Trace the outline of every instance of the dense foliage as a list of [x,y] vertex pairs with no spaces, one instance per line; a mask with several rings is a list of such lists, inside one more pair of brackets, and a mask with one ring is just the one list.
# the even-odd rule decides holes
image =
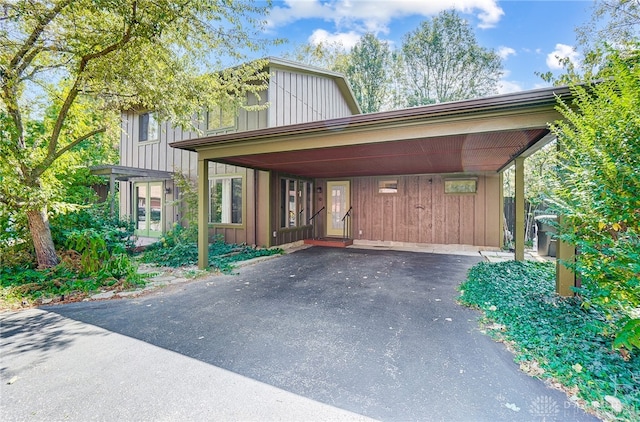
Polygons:
[[481,97],[497,93],[498,82],[502,73],[502,61],[495,51],[480,46],[470,25],[453,10],[442,12],[431,20],[422,22],[419,28],[409,33],[404,37],[402,46],[407,80],[406,93],[409,106],[421,105]]
[[160,119],[184,126],[193,126],[192,117],[206,108],[224,104],[243,106],[248,93],[259,94],[265,87],[264,61],[258,61],[221,71],[220,57],[241,59],[240,51],[260,48],[258,31],[268,6],[245,0],[208,1],[90,0],[17,0],[3,3],[0,30],[0,141],[0,203],[19,214],[18,220],[27,220],[39,266],[49,267],[59,263],[48,222],[52,205],[58,197],[66,199],[61,187],[70,167],[92,164],[86,161],[78,163],[75,157],[81,150],[97,151],[111,139],[117,139],[120,126],[118,112],[127,109],[147,109],[155,111]]
[[363,113],[370,113],[380,111],[387,98],[390,79],[391,52],[388,43],[378,40],[373,33],[366,33],[352,49],[348,57],[345,73]]
[[401,45],[394,49],[386,42],[379,39],[372,33],[365,33],[351,51],[338,43],[300,46],[288,56],[295,60],[346,74],[360,105],[365,113],[479,97],[497,93],[498,84],[502,73],[502,60],[495,51],[480,45],[471,26],[454,10],[447,10],[421,23],[417,29],[405,34]]
[[[599,412],[609,420],[640,420],[640,356],[623,355],[611,348],[615,330],[605,311],[599,306],[583,307],[580,298],[563,298],[555,295],[555,267],[550,263],[517,262],[511,261],[502,263],[481,263],[470,270],[467,281],[460,286],[462,303],[481,309],[485,315],[485,326],[492,335],[511,344],[516,351],[516,359],[523,368],[537,368],[532,374],[545,378],[552,378],[566,386],[569,391],[585,401],[585,405]],[[612,397],[619,399],[623,407],[621,412],[614,411],[610,403]]]
[[628,348],[640,347],[640,251],[640,112],[640,45],[634,50],[623,53],[611,52],[608,59],[608,66],[601,73],[604,81],[594,84],[573,86],[574,101],[560,104],[559,109],[565,120],[552,126],[560,146],[557,174],[551,199],[555,209],[562,218],[559,228],[559,238],[577,247],[578,253],[575,262],[565,263],[576,271],[582,282],[582,288],[577,290],[585,299],[584,306],[598,305],[611,315],[620,332],[616,345]]
[[0,268],[0,300],[9,304],[25,302],[29,304],[42,299],[68,299],[72,297],[80,298],[89,293],[104,289],[125,289],[144,284],[144,280],[137,272],[138,266],[131,256],[133,245],[133,224],[108,215],[107,204],[103,203],[84,207],[68,213],[56,215],[51,221],[52,233],[62,258],[60,264],[52,268],[36,269],[25,247],[28,243],[16,243],[3,249],[8,257]]
[[[178,267],[192,265],[196,265],[198,261],[198,252],[197,243],[193,236],[193,232],[176,225],[173,230],[157,242],[151,245],[146,249],[141,257],[142,262],[171,267]],[[222,236],[218,236],[215,240],[209,244],[209,266],[222,272],[230,272],[233,268],[233,263],[261,256],[268,256],[282,253],[282,249],[259,249],[244,245],[231,244],[225,243]]]

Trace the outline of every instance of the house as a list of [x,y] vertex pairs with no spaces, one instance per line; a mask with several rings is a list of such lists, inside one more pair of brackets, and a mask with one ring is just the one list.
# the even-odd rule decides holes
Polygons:
[[[269,104],[267,108],[254,111],[217,109],[208,111],[205,118],[197,122],[197,130],[185,131],[166,122],[158,122],[153,112],[124,111],[121,118],[120,163],[116,166],[100,166],[93,169],[94,174],[109,176],[111,181],[111,192],[115,191],[115,183],[119,182],[120,201],[119,212],[122,217],[134,219],[136,226],[136,234],[143,237],[160,237],[176,223],[183,220],[183,209],[175,202],[180,193],[172,177],[179,172],[195,181],[197,173],[197,154],[191,151],[175,148],[170,144],[200,137],[265,129],[274,127],[350,116],[361,113],[348,84],[341,74],[276,58],[268,58],[268,70],[270,74],[267,88],[259,100],[253,95],[246,99],[248,105]],[[211,212],[208,218],[216,233],[222,233],[229,242],[266,245],[271,243],[269,236],[258,236],[267,229],[256,225],[262,224],[252,206],[262,175],[252,169],[210,162],[209,167]],[[301,180],[296,182],[305,192],[311,188]],[[300,221],[305,215],[295,215]]]
[[[567,88],[549,88],[362,115],[342,75],[278,59],[271,59],[269,84],[265,99],[270,104],[267,109],[255,112],[240,111],[237,116],[226,116],[220,111],[209,112],[208,123],[202,123],[202,135],[155,123],[151,114],[124,113],[123,134],[120,171],[121,215],[133,215],[140,235],[157,236],[181,218],[179,209],[169,204],[177,193],[170,174],[179,171],[198,179],[199,266],[208,266],[207,245],[216,233],[230,242],[272,246],[319,238],[342,238],[354,243],[393,244],[460,244],[499,248],[503,241],[502,170],[516,164],[516,259],[524,259],[524,159],[554,138],[547,124],[562,118],[555,108],[558,98],[571,95]],[[559,247],[558,258],[571,259],[571,249]],[[567,275],[558,290],[568,291],[572,283]]]

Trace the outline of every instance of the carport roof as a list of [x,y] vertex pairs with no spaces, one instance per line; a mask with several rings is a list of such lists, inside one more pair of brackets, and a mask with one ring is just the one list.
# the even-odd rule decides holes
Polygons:
[[571,95],[567,86],[542,89],[391,111],[358,115],[342,118],[219,135],[175,142],[170,146],[198,152],[200,158],[239,166],[318,178],[414,174],[497,172],[508,166],[516,157],[528,155],[553,139],[547,124],[562,118],[555,108],[558,97],[567,98]]

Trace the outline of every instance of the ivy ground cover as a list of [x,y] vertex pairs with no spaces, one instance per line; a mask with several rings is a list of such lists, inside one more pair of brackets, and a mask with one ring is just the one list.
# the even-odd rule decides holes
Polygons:
[[482,323],[488,334],[508,344],[515,354],[515,359],[522,368],[535,368],[531,374],[563,385],[571,398],[602,418],[608,420],[633,421],[640,420],[640,357],[637,351],[633,354],[626,354],[611,348],[615,334],[606,316],[596,307],[584,307],[579,298],[562,298],[555,294],[555,264],[549,263],[523,262],[510,261],[501,263],[482,262],[469,270],[468,279],[460,287],[460,303],[483,311]]

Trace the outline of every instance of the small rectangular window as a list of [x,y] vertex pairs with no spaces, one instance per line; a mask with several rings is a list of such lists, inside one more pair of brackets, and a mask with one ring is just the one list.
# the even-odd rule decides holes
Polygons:
[[159,124],[155,113],[146,113],[139,115],[139,142],[149,142],[158,140],[159,128]]
[[477,190],[477,179],[445,179],[445,193],[455,194],[460,193],[475,193]]
[[236,127],[236,116],[235,109],[231,107],[224,107],[216,106],[208,111],[207,116],[207,131],[218,131],[218,130],[234,128]]
[[232,224],[242,224],[242,197],[242,177],[219,177],[210,179],[209,194],[210,206],[209,223]]
[[390,180],[392,179],[387,179],[389,180],[379,180],[378,183],[378,193],[382,193],[386,194],[391,193],[397,193],[398,191],[398,180],[396,179]]

